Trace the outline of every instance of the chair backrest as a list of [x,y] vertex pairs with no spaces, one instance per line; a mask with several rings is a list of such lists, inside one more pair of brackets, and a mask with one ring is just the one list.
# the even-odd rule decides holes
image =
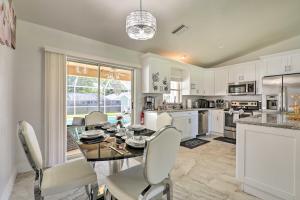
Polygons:
[[38,142],[35,132],[33,128],[28,122],[24,121],[20,121],[18,125],[18,135],[21,142],[26,155],[29,162],[32,167],[35,171],[40,170],[43,168],[43,161],[41,151]]
[[173,119],[169,113],[163,112],[165,113],[162,113],[158,115],[156,124],[157,130],[158,130],[166,126],[171,125],[172,125],[173,121]]
[[166,126],[155,133],[150,139],[147,143],[146,150],[144,156],[145,166],[144,171],[144,175],[149,184],[156,184],[161,183],[164,179],[168,177],[171,170],[175,164],[177,152],[179,148],[181,139],[181,134],[175,127],[171,126]]
[[77,126],[84,126],[85,122],[84,124],[84,118],[80,117],[73,117],[72,124],[72,125]]
[[107,120],[107,115],[97,111],[93,111],[95,112],[92,112],[85,116],[85,123],[86,127],[88,125],[96,125],[100,123],[108,121]]

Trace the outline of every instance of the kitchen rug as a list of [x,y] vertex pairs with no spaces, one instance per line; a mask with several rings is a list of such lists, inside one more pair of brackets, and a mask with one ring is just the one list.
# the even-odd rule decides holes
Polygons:
[[216,140],[228,143],[235,144],[236,144],[236,140],[231,138],[223,137],[218,137],[213,139]]
[[187,148],[192,149],[204,144],[208,143],[209,141],[196,138],[191,139],[186,141],[181,142],[180,145]]

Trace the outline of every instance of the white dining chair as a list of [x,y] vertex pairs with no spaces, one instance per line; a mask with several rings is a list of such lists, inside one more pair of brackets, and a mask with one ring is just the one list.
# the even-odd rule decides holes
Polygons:
[[166,126],[174,124],[173,123],[173,119],[171,115],[169,113],[165,112],[160,114],[159,114],[157,118],[156,125],[157,130],[158,130]]
[[105,122],[107,122],[108,118],[106,114],[103,113],[98,111],[93,111],[95,112],[92,112],[85,116],[85,124],[86,126],[91,125],[95,125]]
[[150,200],[166,194],[168,200],[172,200],[172,183],[169,174],[175,163],[176,155],[180,145],[181,134],[174,126],[166,126],[158,131],[147,141],[144,155],[143,164],[136,166],[120,172],[117,174],[106,177],[105,195],[104,193],[105,200],[110,200],[115,198],[121,200]]
[[28,122],[24,121],[20,121],[18,125],[18,135],[28,160],[35,173],[34,196],[35,200],[43,200],[45,196],[53,195],[77,188],[85,186],[89,199],[96,200],[98,191],[97,176],[94,170],[90,164],[83,159],[78,160],[55,166],[47,169],[43,169],[43,161],[41,151],[33,128]]

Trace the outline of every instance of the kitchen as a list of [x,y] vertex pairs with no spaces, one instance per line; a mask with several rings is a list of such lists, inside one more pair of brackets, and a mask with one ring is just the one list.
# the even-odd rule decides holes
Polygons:
[[[242,183],[242,190],[255,196],[265,199],[296,199],[300,198],[298,191],[300,184],[297,170],[300,166],[296,155],[300,154],[298,142],[299,138],[299,122],[295,121],[299,119],[300,74],[300,49],[271,55],[263,56],[258,60],[227,66],[207,69],[170,61],[154,56],[147,54],[145,58],[143,76],[146,81],[143,84],[143,88],[145,104],[145,126],[156,130],[156,119],[160,112],[168,112],[174,119],[173,123],[182,133],[182,141],[191,141],[191,145],[201,145],[192,140],[209,136],[234,145],[237,141],[236,176]],[[156,63],[152,61],[161,59],[165,60],[164,65],[159,68],[164,70],[162,74],[165,80],[180,80],[182,84],[180,101],[173,97],[173,103],[166,103],[164,95],[170,91],[169,85],[165,89],[163,84],[160,90],[155,90],[155,84],[151,76],[155,71]],[[181,72],[181,76],[172,77],[174,67]],[[278,166],[269,173],[262,175],[273,165]],[[269,152],[261,154],[266,148]],[[256,135],[249,133],[256,131]],[[265,137],[266,133],[271,135]],[[279,164],[283,162],[287,164]]]
[[[300,29],[299,0],[251,0],[247,1],[233,0],[192,0],[184,1],[166,0],[163,6],[159,0],[118,1],[114,0],[90,1],[69,1],[0,0],[0,31],[1,108],[3,119],[1,123],[1,141],[0,200],[37,199],[148,199],[156,195],[166,195],[163,199],[190,200],[300,200],[300,157],[300,107]],[[49,175],[58,165],[63,170],[57,175]],[[37,163],[33,164],[29,154],[38,155]],[[35,149],[29,152],[26,147],[31,140]],[[78,162],[82,166],[65,168]],[[160,176],[158,181],[149,180]]]

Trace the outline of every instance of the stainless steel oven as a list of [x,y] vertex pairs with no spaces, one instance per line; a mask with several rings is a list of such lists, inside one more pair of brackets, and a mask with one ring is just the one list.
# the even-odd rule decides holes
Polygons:
[[233,83],[228,84],[228,94],[231,95],[255,95],[256,93],[256,85],[255,81],[251,82],[247,82]]
[[236,125],[235,121],[241,118],[243,118],[248,117],[252,115],[252,112],[245,112],[241,114],[239,114],[239,111],[235,111],[232,113],[228,111],[225,111],[225,120],[224,133],[224,137],[235,139],[236,139]]

